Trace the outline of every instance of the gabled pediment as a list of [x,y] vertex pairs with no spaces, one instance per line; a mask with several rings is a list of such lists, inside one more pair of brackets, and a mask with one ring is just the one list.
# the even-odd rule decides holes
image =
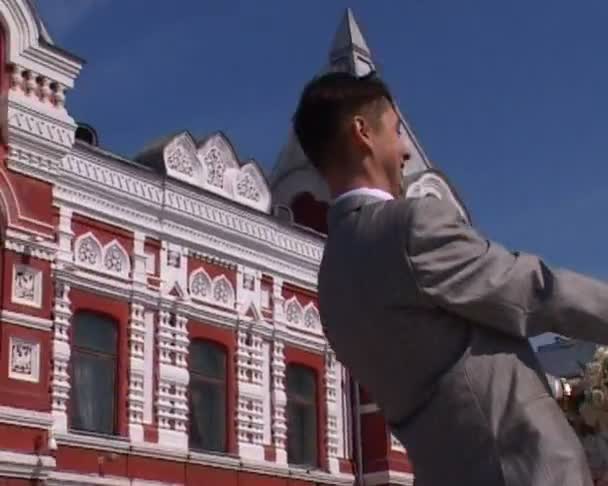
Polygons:
[[271,194],[262,169],[256,161],[252,160],[242,163],[230,141],[223,133],[219,132],[200,140],[195,139],[187,130],[177,134],[163,138],[152,144],[134,158],[139,162],[169,177],[227,198],[254,209],[269,213],[271,205]]

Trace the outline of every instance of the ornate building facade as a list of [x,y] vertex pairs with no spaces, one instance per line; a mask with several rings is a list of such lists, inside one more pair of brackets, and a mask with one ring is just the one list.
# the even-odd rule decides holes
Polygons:
[[[379,410],[351,380],[324,339],[317,306],[316,275],[324,245],[323,223],[328,194],[291,136],[268,183],[257,163],[242,160],[221,132],[199,140],[186,131],[156,142],[130,161],[99,147],[93,129],[75,123],[65,103],[82,67],[82,61],[54,44],[29,0],[0,0],[0,51],[3,130],[0,169],[1,285],[0,308],[0,485],[268,485],[272,486],[412,484],[413,477],[406,451],[392,438]],[[370,53],[350,10],[340,25],[329,58],[329,69],[345,69],[360,73],[374,68]],[[417,149],[411,166],[429,165],[407,124],[406,134]]]

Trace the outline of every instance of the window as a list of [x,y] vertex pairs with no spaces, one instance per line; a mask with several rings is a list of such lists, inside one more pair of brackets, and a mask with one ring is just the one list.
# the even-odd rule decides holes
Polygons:
[[70,405],[71,428],[82,431],[104,434],[114,434],[116,426],[116,392],[117,358],[117,326],[115,321],[102,315],[89,312],[80,312],[75,315],[73,322],[71,375],[72,387]]
[[312,466],[317,466],[317,396],[316,391],[317,381],[315,371],[306,367],[291,364],[287,369],[287,403],[288,425],[288,463]]
[[192,341],[190,349],[189,359],[190,365],[190,428],[189,439],[191,448],[219,452],[226,452],[226,370],[227,360],[224,348],[212,342],[206,341]]

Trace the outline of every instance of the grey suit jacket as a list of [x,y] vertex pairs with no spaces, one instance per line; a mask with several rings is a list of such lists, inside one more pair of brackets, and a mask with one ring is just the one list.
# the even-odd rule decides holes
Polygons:
[[419,486],[567,486],[592,485],[582,447],[551,394],[548,385],[527,338],[547,331],[608,344],[608,285],[574,273],[551,269],[535,256],[510,252],[479,235],[446,200],[433,197],[387,201],[367,196],[355,196],[339,201],[329,212],[329,233],[319,275],[320,312],[327,338],[338,356],[379,405],[397,437],[407,447]]

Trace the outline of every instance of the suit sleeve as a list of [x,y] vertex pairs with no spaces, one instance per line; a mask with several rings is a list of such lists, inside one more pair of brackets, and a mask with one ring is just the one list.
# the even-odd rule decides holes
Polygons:
[[601,282],[572,272],[552,269],[536,256],[510,252],[500,245],[487,240],[463,220],[454,207],[445,201],[432,196],[410,201],[406,216],[406,255],[420,291],[430,297],[438,306],[478,324],[518,337],[525,338],[548,332],[608,345],[608,285]]

